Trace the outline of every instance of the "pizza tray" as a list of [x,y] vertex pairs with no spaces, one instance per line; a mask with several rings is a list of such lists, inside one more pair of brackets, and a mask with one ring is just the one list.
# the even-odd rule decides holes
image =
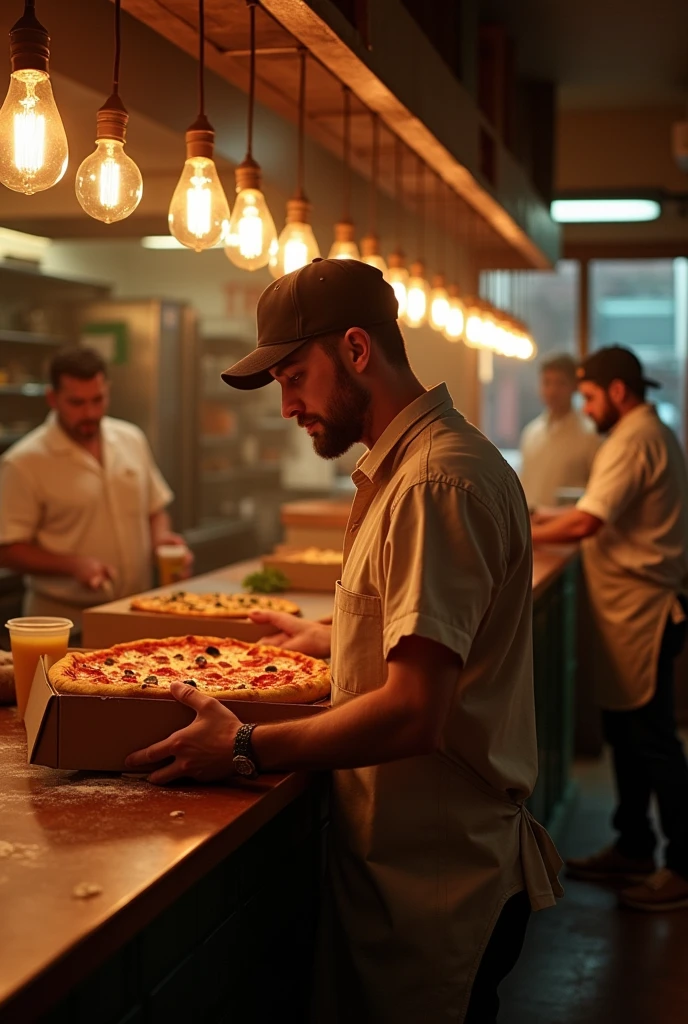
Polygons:
[[[24,718],[27,735],[28,763],[62,769],[118,772],[127,770],[124,763],[128,754],[165,738],[173,732],[189,724],[196,717],[193,710],[175,700],[142,700],[131,698],[62,694],[55,691],[48,679],[45,660],[41,656],[36,670]],[[292,720],[321,713],[330,707],[329,700],[311,704],[286,704],[263,702],[222,700],[222,704],[235,713],[240,720],[261,723]],[[151,766],[146,766],[145,773],[151,772]]]

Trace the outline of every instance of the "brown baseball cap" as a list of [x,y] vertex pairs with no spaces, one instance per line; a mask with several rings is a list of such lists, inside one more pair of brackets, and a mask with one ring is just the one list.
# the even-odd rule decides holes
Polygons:
[[232,387],[244,390],[256,389],[270,383],[273,379],[269,371],[303,344],[317,337],[346,330],[354,326],[365,328],[398,319],[398,303],[394,292],[377,268],[354,259],[315,259],[310,263],[270,284],[260,296],[257,307],[257,349],[222,373],[223,380]]
[[642,365],[632,351],[621,346],[614,345],[600,349],[583,360],[577,371],[578,382],[588,381],[606,389],[610,386],[613,380],[620,380],[636,391],[640,391],[643,387],[660,388],[661,384],[654,380],[645,377]]

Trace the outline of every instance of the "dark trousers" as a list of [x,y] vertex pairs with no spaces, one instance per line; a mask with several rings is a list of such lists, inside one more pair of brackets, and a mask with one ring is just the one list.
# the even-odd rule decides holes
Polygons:
[[515,965],[521,952],[531,911],[529,898],[526,892],[522,891],[511,897],[505,904],[496,923],[480,963],[473,985],[467,1013],[463,1024],[496,1024],[499,1007],[498,987]]
[[612,824],[618,833],[617,849],[626,856],[639,859],[652,856],[658,841],[648,815],[652,793],[656,796],[662,829],[667,840],[666,866],[688,879],[688,765],[682,745],[676,733],[674,698],[674,659],[681,652],[686,636],[686,623],[675,624],[669,620],[663,637],[658,665],[656,690],[651,700],[642,707],[628,711],[603,711],[604,737],[612,748],[618,801]]

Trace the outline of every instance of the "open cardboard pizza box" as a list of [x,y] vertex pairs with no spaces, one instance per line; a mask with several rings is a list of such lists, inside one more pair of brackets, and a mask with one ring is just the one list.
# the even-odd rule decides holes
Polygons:
[[333,594],[336,588],[337,581],[341,579],[342,571],[342,559],[337,563],[320,563],[300,560],[299,556],[306,548],[295,548],[289,545],[278,545],[272,555],[263,555],[262,562],[264,569],[273,568],[280,571],[288,579],[291,589],[296,590],[325,592]]
[[[27,735],[28,763],[55,768],[79,770],[125,771],[125,758],[132,752],[164,739],[171,733],[189,724],[195,716],[193,710],[175,700],[130,698],[64,694],[56,693],[48,679],[45,658],[41,656],[36,670],[24,718]],[[311,704],[284,704],[263,702],[222,700],[222,704],[235,713],[240,720],[261,723],[298,719],[320,713],[329,707],[329,700]]]

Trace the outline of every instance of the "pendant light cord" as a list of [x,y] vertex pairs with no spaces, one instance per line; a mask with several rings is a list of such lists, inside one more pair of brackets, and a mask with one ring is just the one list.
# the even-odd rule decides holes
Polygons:
[[377,114],[372,114],[372,169],[371,176],[370,209],[369,215],[370,221],[370,234],[374,236],[377,234],[377,195],[379,175],[379,119]]
[[255,99],[255,72],[256,50],[255,28],[256,8],[256,4],[255,0],[247,0],[250,16],[250,58],[249,81],[248,119],[247,148],[247,158],[252,160],[253,134],[254,109]]
[[120,65],[121,45],[121,29],[120,25],[121,17],[121,0],[115,0],[115,12],[114,16],[115,22],[115,43],[112,94],[118,96],[119,88]]
[[419,155],[417,161],[416,183],[417,199],[417,215],[418,219],[417,230],[418,251],[417,258],[419,261],[423,261],[423,253],[425,242],[425,207],[423,187],[424,187],[424,164]]
[[199,0],[199,67],[198,74],[199,96],[199,114],[205,117],[205,94],[204,71],[205,35],[205,19],[204,0]]
[[351,115],[350,102],[350,88],[344,84],[343,89],[343,201],[342,222],[350,222],[351,192],[350,159],[350,119]]
[[403,184],[403,151],[401,139],[397,136],[395,140],[394,170],[395,186],[395,231],[397,248],[401,251],[401,225],[404,193]]
[[299,49],[300,70],[299,75],[298,120],[297,155],[297,184],[296,197],[304,199],[304,174],[305,162],[304,158],[305,140],[305,116],[306,94],[306,71],[307,51],[304,47]]

